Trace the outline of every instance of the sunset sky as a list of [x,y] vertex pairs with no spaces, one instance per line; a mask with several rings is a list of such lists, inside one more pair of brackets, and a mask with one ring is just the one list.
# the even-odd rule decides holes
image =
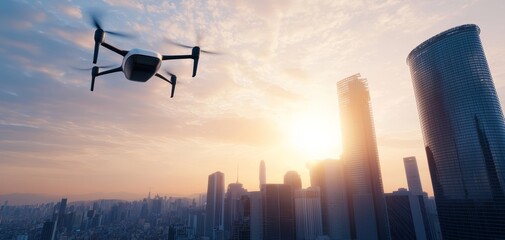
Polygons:
[[[411,50],[425,40],[449,28],[468,23],[477,24],[481,29],[480,35],[502,107],[505,99],[505,1],[334,1],[246,0],[198,1],[137,1],[125,0],[84,1],[0,1],[0,193],[36,193],[56,195],[101,192],[147,193],[150,188],[153,193],[182,195],[205,192],[208,175],[216,171],[225,172],[226,185],[239,179],[249,191],[258,190],[259,161],[265,160],[268,183],[280,183],[287,170],[299,171],[304,188],[310,185],[307,163],[324,159],[339,159],[341,148],[336,81],[357,73],[368,79],[385,192],[407,186],[402,157],[416,155],[424,189],[433,195],[410,74],[406,59]],[[76,67],[91,68],[94,30],[89,23],[89,10],[102,11],[104,30],[118,30],[138,34],[136,39],[123,39],[106,35],[106,42],[123,49],[144,48],[167,54],[190,54],[190,50],[168,44],[167,39],[190,45],[196,44],[197,32],[202,36],[201,48],[224,53],[220,55],[201,55],[198,75],[191,79],[192,60],[164,61],[161,67],[176,73],[179,79],[174,98],[170,98],[170,85],[157,78],[141,83],[129,81],[120,73],[98,77],[94,92],[90,92],[90,71],[78,71]],[[102,48],[98,60],[99,65],[121,65],[122,57]]]

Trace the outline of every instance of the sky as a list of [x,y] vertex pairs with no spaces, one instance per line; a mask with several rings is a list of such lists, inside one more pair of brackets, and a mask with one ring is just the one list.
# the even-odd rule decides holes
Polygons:
[[[258,190],[260,160],[266,161],[267,183],[281,183],[286,172],[293,169],[301,175],[304,188],[310,185],[308,164],[325,159],[338,159],[342,153],[336,81],[358,73],[368,81],[385,193],[407,186],[402,157],[416,156],[424,190],[433,195],[413,89],[406,57],[419,44],[438,33],[459,25],[473,23],[481,28],[481,38],[501,104],[505,105],[505,1],[367,1],[304,0],[167,1],[100,0],[96,1],[0,1],[0,135],[0,194],[25,193],[57,195],[105,192],[152,193],[182,195],[206,192],[208,175],[216,171],[224,172],[226,184],[240,181],[248,191]],[[161,67],[179,76],[174,99],[170,97],[170,85],[155,77],[143,83],[129,81],[120,73],[97,77],[94,92],[90,92],[90,72],[75,69],[92,67],[93,37],[94,31],[89,20],[90,12],[100,12],[104,30],[115,30],[137,34],[135,39],[124,39],[107,35],[105,41],[121,49],[143,48],[166,54],[190,54],[190,50],[169,44],[170,40],[193,46],[200,35],[200,48],[223,53],[219,55],[201,55],[197,77],[191,78],[192,60],[164,61]],[[99,65],[121,65],[122,57],[102,48],[98,60]]]

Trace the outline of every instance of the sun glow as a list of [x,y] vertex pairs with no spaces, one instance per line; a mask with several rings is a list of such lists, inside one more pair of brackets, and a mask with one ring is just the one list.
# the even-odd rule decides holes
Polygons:
[[339,125],[338,121],[335,121],[335,117],[329,116],[326,114],[304,114],[293,119],[289,129],[288,137],[293,147],[310,160],[318,160],[328,158],[338,158],[340,153],[341,145],[340,140]]

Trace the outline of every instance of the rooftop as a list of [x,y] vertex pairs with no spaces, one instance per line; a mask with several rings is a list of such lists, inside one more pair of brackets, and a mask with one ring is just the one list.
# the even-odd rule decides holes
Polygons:
[[476,30],[479,34],[480,33],[480,29],[477,25],[473,24],[467,24],[459,26],[447,30],[436,35],[430,38],[419,45],[410,52],[407,58],[407,64],[408,66],[411,58],[417,56],[419,52],[420,53],[426,48],[439,41],[444,38],[459,32],[470,31]]

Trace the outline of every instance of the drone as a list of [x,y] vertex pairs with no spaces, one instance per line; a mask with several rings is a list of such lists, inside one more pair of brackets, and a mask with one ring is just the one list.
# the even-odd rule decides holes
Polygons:
[[92,24],[96,29],[94,35],[95,44],[94,45],[93,64],[97,64],[98,55],[100,46],[102,46],[109,50],[124,57],[121,66],[100,72],[100,66],[95,66],[91,68],[91,91],[93,91],[96,77],[117,72],[123,72],[126,78],[126,79],[137,82],[145,82],[155,76],[171,84],[171,98],[173,98],[176,84],[177,84],[177,76],[168,71],[164,71],[171,77],[169,79],[157,72],[161,66],[162,61],[166,60],[193,59],[193,68],[192,77],[196,76],[200,54],[202,52],[212,54],[217,54],[217,53],[205,50],[201,50],[199,46],[190,46],[173,42],[171,43],[181,47],[189,48],[193,49],[190,55],[162,55],[157,52],[145,49],[135,48],[128,51],[120,49],[104,41],[106,33],[121,37],[130,37],[131,35],[123,33],[104,30],[96,14],[91,15]]

